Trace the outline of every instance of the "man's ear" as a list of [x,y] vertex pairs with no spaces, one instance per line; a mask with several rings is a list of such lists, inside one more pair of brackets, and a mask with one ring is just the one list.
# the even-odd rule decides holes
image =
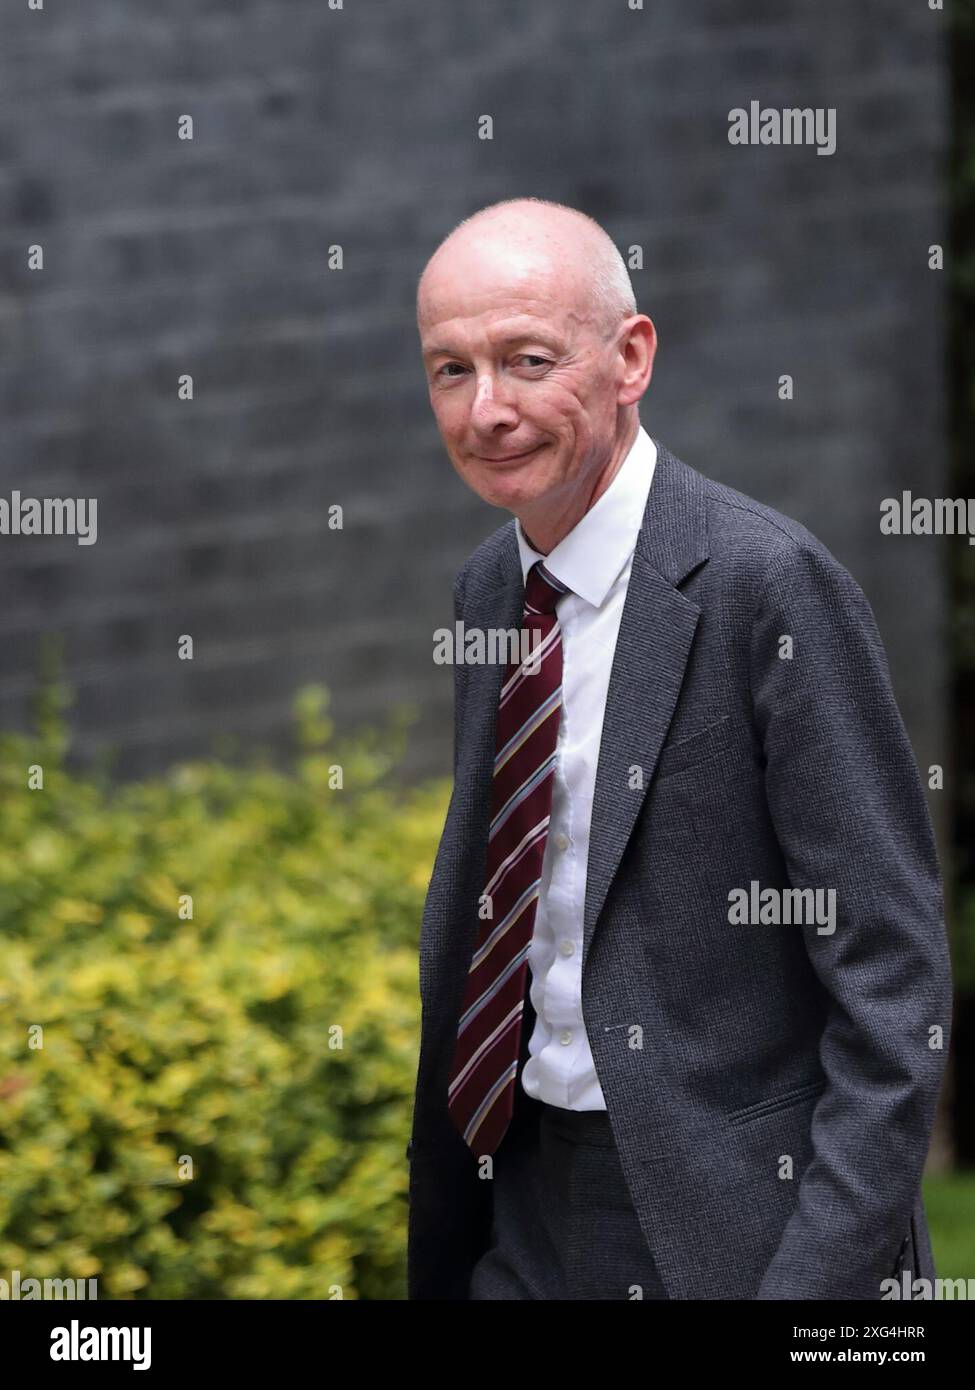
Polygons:
[[618,392],[618,404],[623,405],[636,404],[642,397],[650,383],[657,346],[657,337],[655,327],[651,319],[645,315],[638,315],[631,320],[621,344],[621,350],[624,360],[624,372]]

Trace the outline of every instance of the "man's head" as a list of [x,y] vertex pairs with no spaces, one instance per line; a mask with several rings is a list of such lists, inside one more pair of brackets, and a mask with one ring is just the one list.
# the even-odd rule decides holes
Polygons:
[[484,500],[517,514],[529,538],[546,552],[573,527],[612,480],[639,427],[637,404],[650,380],[657,338],[650,318],[638,314],[626,266],[613,242],[596,222],[574,209],[535,199],[515,199],[483,209],[454,228],[428,261],[418,285],[417,318],[432,407],[452,464],[462,479]]

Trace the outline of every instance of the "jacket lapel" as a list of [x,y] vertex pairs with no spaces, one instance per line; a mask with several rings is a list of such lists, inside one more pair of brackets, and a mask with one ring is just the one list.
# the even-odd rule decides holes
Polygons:
[[[583,972],[597,921],[648,788],[677,704],[701,609],[676,587],[708,557],[704,479],[657,442],[658,458],[641,529],[637,539],[608,688],[592,809],[583,938]],[[640,768],[642,785],[631,790],[631,771]]]
[[[495,663],[468,666],[466,672],[465,728],[462,732],[462,746],[466,751],[463,773],[474,787],[484,789],[485,817],[489,809],[495,747],[497,709],[505,666]],[[473,573],[469,575],[465,601],[464,625],[466,630],[520,629],[523,615],[524,591],[513,520],[505,530],[503,554],[498,567],[481,580]]]

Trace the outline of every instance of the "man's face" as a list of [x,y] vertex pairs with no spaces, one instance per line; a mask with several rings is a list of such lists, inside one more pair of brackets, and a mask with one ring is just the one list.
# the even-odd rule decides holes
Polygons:
[[473,255],[447,256],[428,271],[421,293],[420,334],[431,404],[442,439],[457,473],[483,500],[523,517],[547,508],[563,510],[575,494],[588,491],[612,454],[618,426],[617,393],[622,361],[616,347],[618,335],[607,343],[577,286],[578,277],[540,268],[537,259],[480,248]]

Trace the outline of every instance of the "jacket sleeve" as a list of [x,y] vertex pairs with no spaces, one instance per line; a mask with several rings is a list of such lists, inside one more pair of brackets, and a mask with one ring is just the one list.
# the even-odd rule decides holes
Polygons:
[[830,934],[814,924],[776,929],[802,931],[808,957],[829,998],[819,1054],[827,1083],[812,1116],[812,1157],[800,1178],[797,1204],[762,1279],[757,1299],[879,1299],[909,1225],[928,1149],[951,1030],[951,982],[939,869],[933,832],[913,752],[892,691],[887,661],[870,605],[848,572],[810,536],[808,543],[791,541],[776,553],[764,576],[752,625],[750,650],[753,713],[763,744],[768,805],[792,887],[835,890],[835,928]]

